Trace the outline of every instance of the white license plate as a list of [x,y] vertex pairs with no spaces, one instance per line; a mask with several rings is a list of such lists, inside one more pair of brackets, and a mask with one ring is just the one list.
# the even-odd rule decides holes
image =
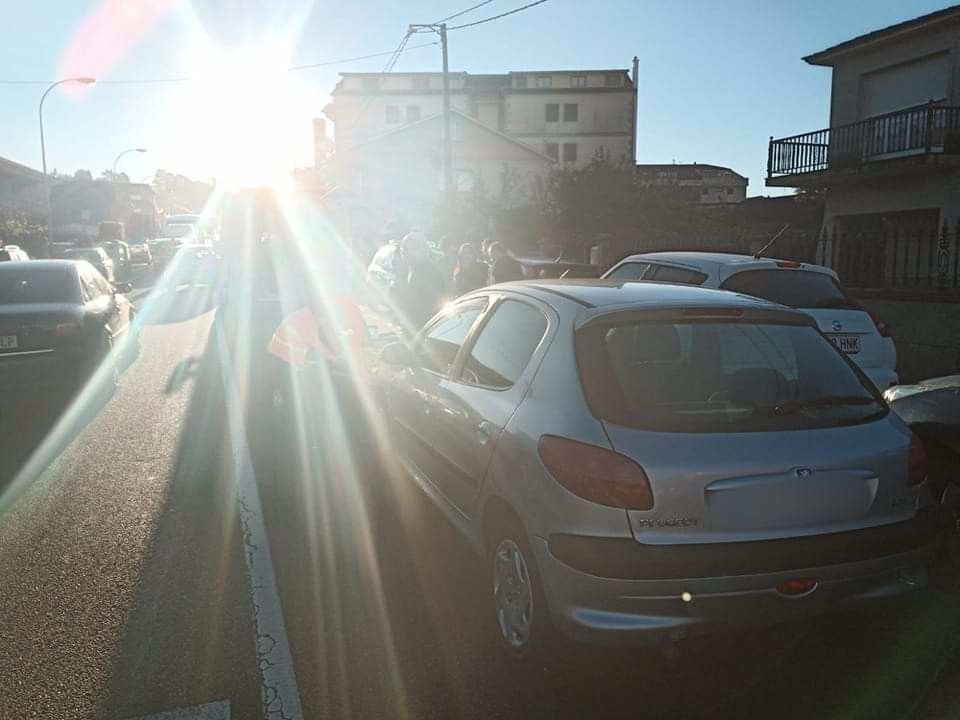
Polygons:
[[0,350],[10,350],[18,348],[18,340],[17,335],[0,335]]
[[856,335],[828,335],[829,339],[842,351],[847,354],[858,354],[861,350],[861,338]]

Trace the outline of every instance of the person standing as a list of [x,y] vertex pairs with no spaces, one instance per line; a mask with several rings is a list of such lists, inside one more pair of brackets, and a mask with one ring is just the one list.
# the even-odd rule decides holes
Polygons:
[[459,248],[457,264],[453,273],[453,283],[457,295],[462,295],[486,285],[488,272],[487,266],[479,261],[474,246],[468,243],[464,243]]
[[398,278],[397,292],[400,308],[404,315],[405,328],[408,332],[415,333],[442,307],[446,288],[443,276],[430,259],[430,251],[426,242],[418,232],[411,232],[404,237],[402,243],[402,255],[404,275]]
[[523,270],[521,264],[512,256],[504,245],[501,242],[497,241],[490,245],[489,249],[491,260],[491,281],[493,284],[524,279]]

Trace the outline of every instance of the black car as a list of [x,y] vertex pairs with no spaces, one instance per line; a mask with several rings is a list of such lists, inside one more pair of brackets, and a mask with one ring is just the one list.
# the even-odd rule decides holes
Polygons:
[[63,260],[38,260],[25,263],[0,263],[0,375],[34,383],[64,380],[68,382],[82,381],[109,356],[113,348],[134,340],[129,338],[134,311],[129,301],[87,262]]

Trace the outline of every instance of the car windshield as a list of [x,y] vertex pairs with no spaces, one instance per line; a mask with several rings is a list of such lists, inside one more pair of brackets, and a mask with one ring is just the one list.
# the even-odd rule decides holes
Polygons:
[[809,309],[826,308],[849,309],[861,309],[860,305],[848,295],[834,278],[822,272],[788,269],[762,269],[736,273],[723,283],[723,288],[728,290],[758,297],[791,307]]
[[669,432],[749,432],[811,429],[861,423],[883,416],[887,410],[871,386],[815,328],[804,325],[737,322],[629,322],[618,324],[613,321],[581,330],[576,343],[581,380],[597,417],[632,427]]
[[181,238],[192,237],[194,234],[194,229],[192,225],[186,224],[174,224],[165,226],[161,231],[160,237],[169,238]]
[[76,277],[67,267],[45,267],[32,263],[26,264],[0,264],[0,306],[39,303],[73,303],[78,301],[78,288]]

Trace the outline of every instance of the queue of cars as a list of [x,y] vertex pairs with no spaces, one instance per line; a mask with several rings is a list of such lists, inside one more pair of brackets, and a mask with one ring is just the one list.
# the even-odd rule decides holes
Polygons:
[[667,644],[724,626],[770,624],[906,595],[927,584],[927,569],[943,529],[943,511],[928,482],[924,444],[887,405],[879,391],[897,380],[883,328],[848,297],[833,271],[811,265],[739,256],[671,253],[627,258],[599,280],[529,280],[492,286],[458,298],[411,339],[384,347],[376,388],[405,477],[426,494],[483,559],[496,640],[509,657],[525,658],[558,636],[602,644]]

